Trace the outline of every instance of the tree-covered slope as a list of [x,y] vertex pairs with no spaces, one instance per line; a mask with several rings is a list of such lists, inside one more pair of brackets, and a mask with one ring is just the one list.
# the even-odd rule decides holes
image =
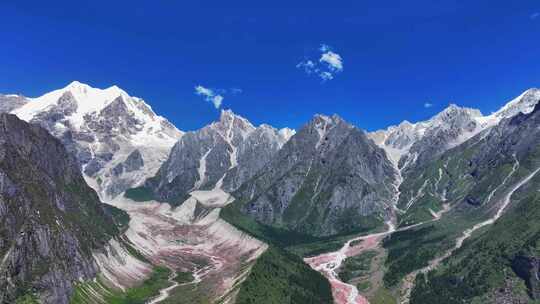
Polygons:
[[264,254],[259,257],[246,280],[242,284],[239,291],[236,302],[238,304],[256,304],[260,303],[273,304],[299,303],[306,304],[316,304],[333,303],[331,290],[328,281],[319,273],[313,270],[298,257],[279,248],[271,246]]

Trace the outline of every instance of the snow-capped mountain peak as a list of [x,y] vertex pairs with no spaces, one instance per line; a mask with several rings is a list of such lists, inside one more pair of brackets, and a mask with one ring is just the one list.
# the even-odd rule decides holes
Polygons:
[[164,118],[155,114],[149,105],[141,98],[133,97],[116,85],[104,89],[96,88],[74,80],[65,87],[34,98],[29,98],[27,102],[11,111],[21,119],[42,125],[52,134],[62,140],[68,149],[76,155],[86,175],[100,194],[112,197],[152,176],[165,159],[170,149],[183,134]]
[[115,99],[120,96],[127,98],[131,97],[126,92],[116,86],[113,86],[106,89],[102,89],[94,88],[86,84],[77,81],[73,81],[65,87],[45,94],[39,97],[33,98],[29,98],[29,103],[15,112],[16,115],[23,119],[28,121],[32,119],[36,114],[46,110],[51,107],[57,104],[60,97],[68,92],[72,95],[75,100],[77,105],[77,109],[72,120],[78,124],[82,123],[82,119],[85,114],[98,111],[102,109]]
[[[398,165],[404,156],[413,153],[406,161],[409,164],[414,163],[419,156],[430,146],[437,141],[436,150],[443,151],[464,141],[478,133],[487,126],[487,122],[483,118],[482,114],[479,110],[457,106],[456,104],[450,104],[448,107],[428,120],[415,123],[405,121],[396,126],[391,126],[386,129],[370,133],[369,136],[381,147],[386,150],[387,154],[395,165],[401,167],[406,165]],[[431,151],[434,147],[430,147],[430,153],[439,153],[436,151]]]

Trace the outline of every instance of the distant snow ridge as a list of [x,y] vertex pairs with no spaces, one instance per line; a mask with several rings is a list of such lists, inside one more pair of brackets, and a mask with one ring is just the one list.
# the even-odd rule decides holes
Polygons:
[[125,190],[141,183],[148,177],[153,175],[167,156],[170,149],[183,133],[164,118],[155,114],[149,105],[142,99],[130,96],[116,85],[105,89],[93,88],[86,84],[75,81],[64,88],[56,90],[36,98],[27,98],[28,102],[11,112],[24,120],[41,125],[64,142],[68,149],[76,155],[89,182],[100,194],[103,198],[112,198]]
[[531,112],[540,99],[540,89],[536,88],[531,88],[526,91],[516,98],[509,102],[499,110],[489,117],[495,117],[500,120],[506,118],[511,117],[521,112],[527,114]]
[[433,157],[466,141],[481,132],[497,124],[502,120],[513,116],[520,112],[525,113],[531,112],[540,99],[540,89],[529,89],[494,113],[484,116],[479,110],[461,107],[453,104],[427,121],[412,123],[405,121],[396,126],[391,126],[386,129],[369,133],[369,137],[378,145],[386,150],[388,156],[400,170],[404,170]]

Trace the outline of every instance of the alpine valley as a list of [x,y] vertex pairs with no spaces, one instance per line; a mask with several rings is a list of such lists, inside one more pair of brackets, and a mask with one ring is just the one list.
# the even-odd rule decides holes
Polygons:
[[222,110],[216,121],[195,131],[184,132],[156,113],[143,99],[135,97],[115,86],[101,90],[76,81],[67,86],[35,98],[12,94],[0,95],[0,303],[35,304],[235,303],[239,304],[334,303],[338,304],[441,303],[540,303],[540,89],[529,89],[490,115],[452,104],[427,121],[407,122],[369,133],[337,116],[316,115],[297,130],[280,129],[264,124],[257,126],[229,110]]

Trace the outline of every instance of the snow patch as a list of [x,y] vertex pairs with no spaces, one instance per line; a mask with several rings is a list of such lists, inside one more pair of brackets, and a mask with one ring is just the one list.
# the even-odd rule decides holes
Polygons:
[[204,182],[206,178],[206,158],[212,150],[213,149],[209,149],[201,158],[199,161],[198,173],[199,175],[199,180],[195,182],[194,189],[198,189]]

